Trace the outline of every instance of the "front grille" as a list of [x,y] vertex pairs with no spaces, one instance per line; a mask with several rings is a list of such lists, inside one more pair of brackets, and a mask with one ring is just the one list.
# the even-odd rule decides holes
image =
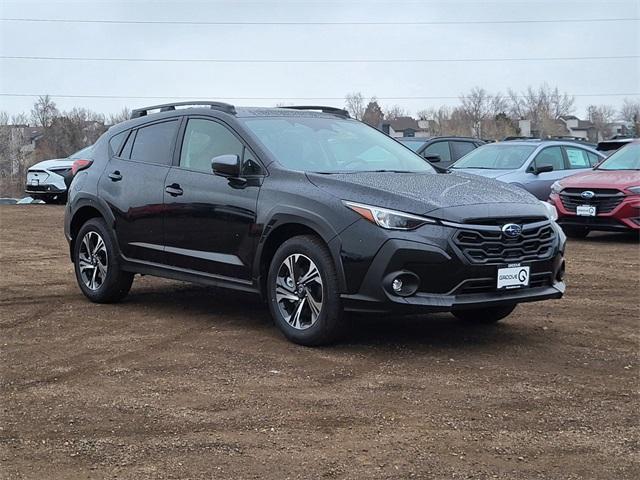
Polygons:
[[540,222],[529,225],[524,225],[522,234],[514,239],[506,238],[499,228],[491,229],[461,229],[454,234],[453,241],[471,263],[480,264],[496,264],[515,263],[524,261],[548,259],[552,254],[555,238],[554,228],[547,222]]
[[[560,198],[565,209],[570,212],[575,213],[577,206],[585,205],[596,206],[596,214],[603,213],[608,213],[614,210],[624,199],[624,193],[615,189],[587,189],[567,188],[560,193]],[[584,191],[591,191],[596,195],[590,199],[585,199],[581,196]]]

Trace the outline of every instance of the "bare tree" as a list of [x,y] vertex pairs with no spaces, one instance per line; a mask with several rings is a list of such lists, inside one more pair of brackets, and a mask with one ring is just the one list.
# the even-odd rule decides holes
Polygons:
[[388,120],[392,120],[396,119],[400,117],[408,116],[408,112],[405,109],[398,105],[394,105],[384,111],[384,118]]
[[36,126],[40,126],[46,128],[50,127],[54,118],[59,114],[55,103],[48,94],[44,96],[39,96],[34,105],[31,111],[32,120]]
[[610,136],[609,125],[613,120],[616,114],[616,110],[610,105],[589,105],[587,108],[587,112],[588,120],[592,122],[599,135],[600,138],[606,138]]
[[[108,125],[114,125],[122,122],[127,120],[131,118],[131,110],[125,106],[121,111],[115,114],[109,114],[107,121]],[[284,106],[284,104],[280,104],[276,106]]]
[[466,115],[471,124],[471,130],[473,135],[481,138],[483,123],[490,115],[492,108],[492,97],[483,88],[475,87],[467,94],[463,94],[460,98],[462,105],[462,110]]
[[362,120],[365,110],[365,100],[363,95],[359,92],[354,92],[346,95],[345,98],[345,106],[347,110],[351,116],[358,120]]
[[620,119],[629,122],[640,123],[640,100],[636,100],[628,98],[625,98],[619,112]]
[[64,112],[53,119],[36,151],[36,158],[40,159],[65,157],[86,146],[93,144],[106,130],[104,123],[104,116],[90,110],[82,108],[75,108],[70,111]]
[[565,93],[560,93],[557,87],[553,88],[545,84],[537,88],[530,87],[525,91],[519,94],[512,90],[508,91],[509,114],[516,120],[525,119],[530,120],[534,130],[540,137],[564,134],[564,128],[559,119],[572,113],[574,108],[574,98]]

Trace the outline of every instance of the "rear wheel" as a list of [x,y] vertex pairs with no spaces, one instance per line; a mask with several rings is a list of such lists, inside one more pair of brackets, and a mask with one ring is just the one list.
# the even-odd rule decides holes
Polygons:
[[114,243],[104,221],[98,218],[91,218],[80,228],[74,244],[74,266],[78,284],[85,296],[95,303],[110,303],[119,301],[126,296],[131,287],[133,279],[133,273],[123,271],[120,267],[119,260],[114,247]]
[[455,317],[461,320],[471,323],[490,324],[495,323],[503,319],[512,313],[516,307],[516,304],[511,305],[465,310],[460,310],[452,312]]
[[589,230],[587,227],[571,226],[566,226],[562,228],[567,237],[574,238],[585,238],[589,234]]
[[337,274],[331,255],[326,246],[319,238],[309,235],[293,237],[284,243],[276,252],[271,262],[267,282],[270,310],[277,326],[289,340],[302,345],[312,346],[330,343],[336,340],[343,331],[342,310],[339,293],[337,289]]

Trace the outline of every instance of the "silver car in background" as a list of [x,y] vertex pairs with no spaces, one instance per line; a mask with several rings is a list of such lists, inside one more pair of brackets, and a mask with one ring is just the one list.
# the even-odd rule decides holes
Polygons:
[[28,169],[26,180],[25,193],[33,198],[42,200],[48,203],[66,203],[67,191],[72,179],[72,166],[75,160],[86,158],[90,153],[92,145],[79,151],[64,159],[54,159],[42,161],[34,165]]
[[577,142],[565,141],[533,140],[519,140],[495,143],[484,145],[470,152],[451,166],[452,171],[460,171],[495,179],[524,188],[541,200],[547,200],[550,194],[552,184],[556,181],[566,177],[592,168],[605,158],[604,154],[586,145]]

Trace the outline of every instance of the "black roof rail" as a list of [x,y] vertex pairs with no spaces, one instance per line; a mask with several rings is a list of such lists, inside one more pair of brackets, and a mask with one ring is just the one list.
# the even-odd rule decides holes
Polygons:
[[299,106],[285,106],[281,108],[300,110],[315,110],[323,112],[321,113],[326,113],[338,115],[347,118],[351,118],[347,110],[341,108],[326,106],[308,106],[303,105]]
[[188,101],[184,102],[179,102],[156,105],[132,110],[131,119],[142,117],[148,115],[150,110],[159,110],[160,112],[171,111],[175,110],[179,106],[208,106],[213,109],[225,112],[231,114],[236,114],[236,110],[234,105],[222,102],[208,101]]

